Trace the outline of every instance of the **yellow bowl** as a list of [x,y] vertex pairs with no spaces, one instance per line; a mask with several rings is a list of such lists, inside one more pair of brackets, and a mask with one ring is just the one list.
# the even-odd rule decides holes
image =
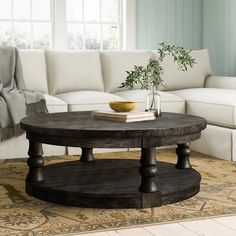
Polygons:
[[110,108],[116,112],[128,112],[134,110],[136,108],[136,104],[135,102],[125,101],[111,101],[113,102],[109,102],[109,104]]

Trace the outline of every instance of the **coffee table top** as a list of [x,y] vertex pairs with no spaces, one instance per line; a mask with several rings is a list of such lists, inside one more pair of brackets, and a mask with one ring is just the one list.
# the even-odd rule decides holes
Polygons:
[[[41,114],[34,116],[24,118],[21,122],[21,128],[27,131],[27,133],[47,136],[48,137],[60,137],[88,139],[92,138],[103,139],[107,138],[112,139],[154,137],[161,137],[165,139],[169,137],[182,137],[195,136],[190,141],[194,140],[200,137],[201,130],[205,129],[207,123],[205,119],[200,117],[180,114],[172,113],[162,113],[162,116],[157,118],[156,120],[130,123],[123,123],[111,121],[97,120],[91,116],[91,111],[86,111],[82,112],[71,112],[61,113]],[[55,141],[51,144],[55,144]],[[187,139],[182,141],[188,141]]]

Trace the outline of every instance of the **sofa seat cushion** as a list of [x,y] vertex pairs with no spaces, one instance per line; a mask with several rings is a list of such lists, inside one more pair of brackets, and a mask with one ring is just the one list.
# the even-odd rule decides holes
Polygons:
[[95,91],[78,91],[76,92],[70,92],[57,95],[55,96],[58,98],[62,100],[68,104],[68,110],[71,111],[75,111],[94,110],[109,110],[109,102],[112,101],[122,101],[126,99],[119,97],[119,96],[107,93]]
[[46,94],[46,96],[44,93],[44,95],[46,102],[48,110],[50,113],[57,112],[66,112],[68,111],[68,107],[67,103],[66,103],[60,99],[56,97],[52,96]]
[[195,89],[189,89],[172,91],[170,92],[185,99],[186,101],[186,110],[187,114],[196,115],[201,116],[207,119],[208,123],[225,127],[236,128],[236,90],[221,89],[209,88],[197,88]]
[[[182,98],[170,93],[164,92],[159,92],[159,93],[161,97],[161,110],[165,112],[172,112],[181,113],[185,113],[185,100]],[[146,101],[147,95],[149,91],[145,90],[127,90],[129,91],[124,91],[115,93],[115,95],[119,96],[127,100],[136,102],[137,104],[137,109],[140,110],[145,110]]]

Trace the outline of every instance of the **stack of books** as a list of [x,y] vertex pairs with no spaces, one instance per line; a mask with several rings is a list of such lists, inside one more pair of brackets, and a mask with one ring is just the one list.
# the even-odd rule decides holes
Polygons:
[[93,113],[92,111],[92,116],[96,119],[114,121],[127,123],[132,122],[144,121],[155,120],[156,118],[154,112],[122,112],[104,111],[94,111]]

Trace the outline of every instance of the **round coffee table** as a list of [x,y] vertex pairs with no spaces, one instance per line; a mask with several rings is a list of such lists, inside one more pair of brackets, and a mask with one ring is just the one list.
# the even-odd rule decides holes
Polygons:
[[[164,113],[154,121],[148,121],[129,123],[122,123],[110,121],[97,120],[92,117],[90,112],[76,112],[45,114],[24,118],[21,122],[21,128],[26,130],[29,141],[29,158],[27,162],[29,167],[29,172],[26,179],[26,192],[31,195],[43,200],[56,203],[75,206],[99,208],[142,208],[158,206],[183,200],[191,197],[199,192],[201,176],[198,172],[192,169],[189,161],[190,149],[188,143],[200,138],[201,132],[206,126],[206,120],[200,117],[171,113]],[[80,160],[66,162],[44,166],[42,143],[56,145],[78,147],[83,148]],[[107,159],[95,160],[92,150],[94,148],[141,148],[141,155],[140,160],[122,159]],[[178,158],[177,165],[156,161],[156,147],[178,144],[176,151]]]

